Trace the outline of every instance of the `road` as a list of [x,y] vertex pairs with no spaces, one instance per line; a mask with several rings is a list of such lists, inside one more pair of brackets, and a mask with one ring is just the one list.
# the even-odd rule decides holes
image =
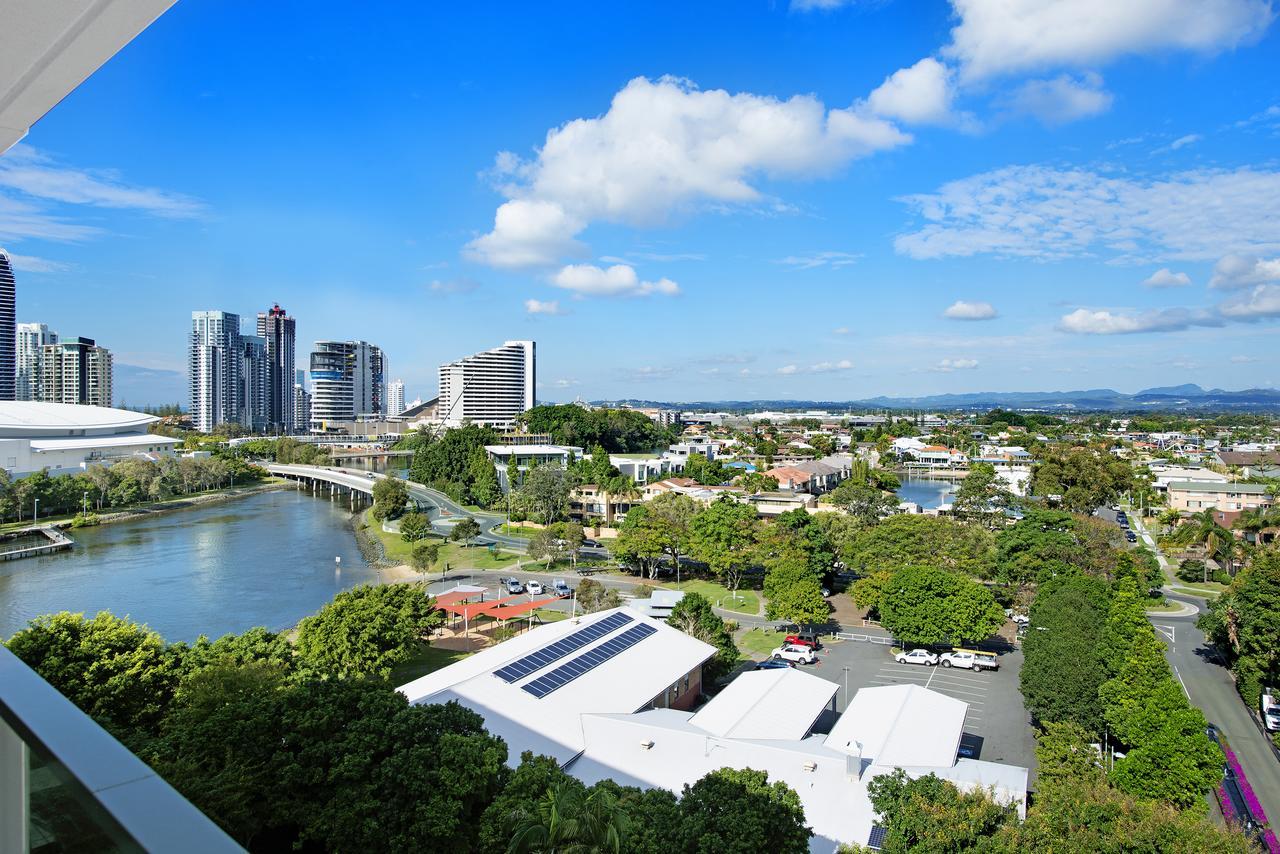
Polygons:
[[[1197,615],[1181,617],[1153,614],[1149,617],[1167,643],[1167,658],[1192,703],[1203,711],[1207,719],[1225,735],[1269,818],[1280,822],[1280,764],[1236,691],[1228,670],[1218,662],[1217,652],[1209,645],[1195,623]],[[1167,598],[1191,604],[1201,610],[1205,600],[1169,593]]]

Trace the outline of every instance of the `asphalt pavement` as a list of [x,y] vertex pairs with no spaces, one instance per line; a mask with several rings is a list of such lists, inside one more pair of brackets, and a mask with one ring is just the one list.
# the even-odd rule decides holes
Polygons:
[[[1280,764],[1259,727],[1236,691],[1229,672],[1223,665],[1217,651],[1207,643],[1204,634],[1195,626],[1198,614],[1184,617],[1153,614],[1148,616],[1167,645],[1167,658],[1192,703],[1203,711],[1206,717],[1227,739],[1269,819],[1280,823]],[[1168,593],[1167,598],[1191,604],[1203,609],[1204,600]]]

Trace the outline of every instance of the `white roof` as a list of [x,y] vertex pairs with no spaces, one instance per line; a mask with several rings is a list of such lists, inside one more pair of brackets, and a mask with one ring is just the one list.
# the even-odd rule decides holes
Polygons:
[[518,455],[522,454],[551,456],[562,455],[572,452],[580,458],[583,454],[583,449],[572,446],[565,446],[533,444],[529,445],[485,445],[485,451],[497,456]]
[[689,720],[692,725],[718,736],[751,739],[803,739],[836,693],[838,686],[834,683],[792,668],[780,668],[746,672],[739,676]]
[[149,425],[159,419],[154,416],[121,409],[73,404],[17,401],[1,401],[0,406],[0,436],[28,438],[66,436],[73,430],[84,430],[98,432],[144,432]]
[[877,765],[947,767],[955,763],[968,707],[967,703],[913,684],[861,688],[854,696],[826,739],[827,747],[871,760]]
[[30,440],[30,445],[33,451],[40,452],[65,451],[69,450],[111,448],[132,448],[146,446],[171,447],[182,442],[182,440],[155,434],[131,434],[78,437],[64,437]]
[[[715,648],[661,622],[629,609],[617,608],[541,626],[400,687],[411,703],[443,703],[454,700],[484,716],[487,730],[504,738],[510,747],[509,762],[516,765],[523,750],[546,754],[564,763],[583,750],[582,716],[592,713],[632,713],[644,707],[682,677],[714,655]],[[493,672],[570,634],[618,612],[631,616],[633,621],[549,665],[509,684]],[[521,687],[637,624],[649,624],[657,631],[539,699]]]

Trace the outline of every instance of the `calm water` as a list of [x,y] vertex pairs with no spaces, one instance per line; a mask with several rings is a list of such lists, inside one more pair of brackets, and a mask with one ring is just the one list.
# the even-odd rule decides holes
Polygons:
[[[202,633],[214,637],[260,625],[276,630],[286,629],[327,602],[337,592],[374,579],[376,574],[361,558],[343,505],[290,490],[257,494],[223,503],[70,532],[78,545],[69,553],[0,563],[0,640],[8,637],[37,615],[64,610],[91,614],[104,609],[149,625],[169,640],[193,640]],[[341,556],[341,571],[335,569],[335,556]]]
[[896,492],[900,500],[912,502],[920,505],[922,509],[932,509],[953,501],[960,481],[926,478],[903,478],[900,487]]

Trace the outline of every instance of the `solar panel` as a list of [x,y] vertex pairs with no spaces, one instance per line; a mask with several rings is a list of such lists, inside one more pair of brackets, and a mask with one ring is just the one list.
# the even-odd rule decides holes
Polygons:
[[495,675],[507,682],[512,683],[563,658],[634,620],[632,616],[623,612],[619,612],[571,634],[535,652],[494,671]]
[[642,623],[626,630],[617,636],[613,637],[554,670],[522,686],[523,690],[538,698],[542,698],[614,657],[649,636],[656,633],[656,629],[651,625]]
[[883,846],[887,831],[885,827],[873,824],[868,841],[868,847],[874,850],[880,850]]

